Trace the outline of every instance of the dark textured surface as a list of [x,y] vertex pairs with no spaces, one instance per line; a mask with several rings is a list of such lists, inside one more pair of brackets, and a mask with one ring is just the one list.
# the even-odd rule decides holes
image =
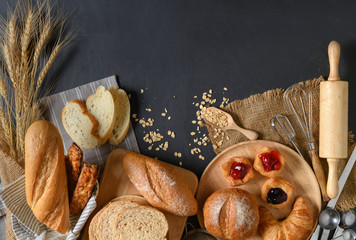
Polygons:
[[[76,37],[72,44],[63,51],[54,68],[58,81],[55,92],[66,90],[110,75],[118,75],[119,85],[132,95],[132,112],[137,113],[139,118],[155,118],[154,126],[145,129],[138,125],[134,125],[141,152],[177,165],[182,161],[184,167],[193,171],[200,176],[206,166],[214,156],[211,146],[203,147],[194,144],[190,132],[195,130],[195,125],[190,123],[195,118],[194,95],[201,97],[202,93],[212,89],[214,98],[221,102],[223,96],[232,100],[245,98],[252,94],[275,88],[286,88],[294,83],[323,75],[327,78],[329,69],[327,54],[327,46],[331,40],[339,40],[342,49],[340,67],[340,78],[350,81],[349,118],[349,128],[356,132],[356,98],[354,94],[356,90],[356,1],[293,1],[179,0],[161,1],[105,0],[61,0],[58,4],[66,12],[71,12],[69,27],[75,32]],[[170,145],[167,151],[147,151],[148,144],[142,140],[146,132],[157,129],[166,137],[162,140],[168,140]],[[200,160],[197,155],[192,156],[190,150],[194,147],[201,147],[205,160]],[[7,1],[0,0],[0,14],[5,17]],[[168,129],[176,132],[176,139],[171,139],[167,134]],[[161,116],[166,107],[171,120]],[[173,152],[182,152],[182,158],[174,157]],[[147,112],[145,108],[151,108],[153,112]],[[140,94],[140,89],[144,89],[144,93]],[[225,86],[229,91],[222,91]]]

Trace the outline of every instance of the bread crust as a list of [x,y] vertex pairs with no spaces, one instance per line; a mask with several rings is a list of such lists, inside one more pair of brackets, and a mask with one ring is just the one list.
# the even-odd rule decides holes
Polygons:
[[25,178],[26,196],[27,202],[37,219],[56,231],[63,234],[69,232],[69,208],[67,182],[64,154],[64,150],[61,136],[58,130],[50,121],[41,120],[33,123],[27,130],[25,138]]
[[79,176],[83,160],[83,152],[78,145],[77,145],[74,141],[68,151],[68,160],[66,164],[67,175],[68,183],[68,187],[69,201],[71,201],[75,187],[78,181]]
[[258,203],[252,194],[244,190],[236,188],[229,188],[216,191],[207,199],[203,207],[204,224],[209,233],[216,237],[225,239],[242,240],[248,239],[253,236],[254,236],[257,231],[259,220]]
[[95,186],[95,183],[97,179],[99,172],[98,166],[93,164],[85,163],[84,164],[82,170],[79,177],[77,185],[76,185],[70,205],[70,213],[75,215],[80,214],[86,205],[90,197]]
[[179,216],[192,216],[196,214],[198,209],[197,202],[193,194],[186,183],[174,170],[170,165],[155,159],[136,153],[130,152],[125,155],[123,159],[123,167],[128,176],[137,189],[146,199],[151,205],[169,213]]

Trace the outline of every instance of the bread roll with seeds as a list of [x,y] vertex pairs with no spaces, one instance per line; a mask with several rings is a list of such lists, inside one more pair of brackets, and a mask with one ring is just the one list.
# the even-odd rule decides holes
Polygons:
[[181,216],[192,216],[196,214],[198,208],[197,203],[192,192],[185,181],[178,175],[170,165],[155,159],[133,152],[128,152],[123,159],[123,167],[128,176],[137,189],[146,199],[151,205],[174,215]]

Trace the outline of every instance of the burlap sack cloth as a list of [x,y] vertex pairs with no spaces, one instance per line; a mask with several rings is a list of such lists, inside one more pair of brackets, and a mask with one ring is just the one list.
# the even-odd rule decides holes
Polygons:
[[[287,116],[291,122],[296,132],[297,136],[295,140],[297,146],[311,167],[312,165],[308,155],[306,142],[298,125],[290,114],[283,101],[284,89],[275,89],[259,94],[253,95],[243,100],[237,100],[232,102],[223,109],[232,115],[237,124],[247,129],[257,131],[259,135],[259,139],[275,141],[285,144],[273,130],[270,124],[271,117],[276,114],[283,114]],[[341,211],[344,211],[356,207],[356,167],[354,167],[342,192],[336,208]],[[312,103],[313,130],[313,134],[316,145],[318,145],[319,141],[319,85],[324,79],[321,77],[317,79],[307,81],[303,83],[311,90],[313,97]],[[235,144],[248,140],[244,135],[234,130],[229,130],[224,133],[228,136],[229,140],[224,137],[213,138],[217,135],[213,128],[208,126],[209,136],[213,144],[217,146],[214,152],[219,153],[225,149]],[[356,145],[353,139],[351,131],[349,137],[349,156]],[[348,159],[344,159],[339,162],[338,173],[339,177]],[[320,159],[327,178],[327,172],[328,168],[326,159]],[[222,145],[218,146],[218,143],[222,141]],[[291,144],[288,146],[294,149]]]
[[[23,166],[20,166],[16,160],[12,158],[10,154],[10,150],[8,146],[3,140],[0,136],[0,175],[3,187],[14,181],[24,174],[24,170]],[[11,223],[11,217],[10,213],[6,210],[5,209],[6,215],[6,239],[8,240],[12,240],[16,239],[12,230]],[[24,161],[19,161],[22,162]]]

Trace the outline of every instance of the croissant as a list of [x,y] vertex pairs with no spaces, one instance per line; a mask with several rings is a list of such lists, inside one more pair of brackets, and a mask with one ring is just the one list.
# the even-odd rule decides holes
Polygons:
[[280,221],[273,217],[270,211],[264,207],[260,207],[259,211],[260,215],[260,221],[258,230],[264,240],[303,240],[308,239],[313,230],[314,226],[314,217],[311,208],[303,197],[299,196],[295,202],[292,210],[288,217],[284,220]]

